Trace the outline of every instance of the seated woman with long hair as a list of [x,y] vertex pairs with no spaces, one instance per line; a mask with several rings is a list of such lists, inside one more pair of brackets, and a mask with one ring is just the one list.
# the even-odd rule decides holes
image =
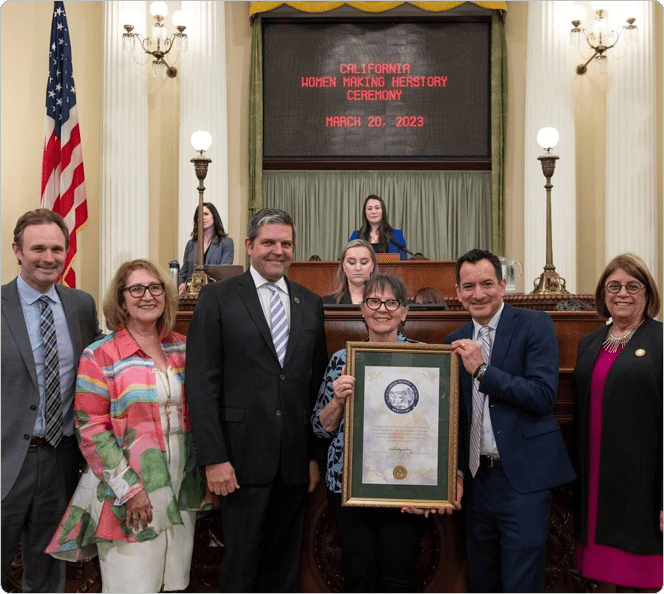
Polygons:
[[[203,263],[207,265],[233,265],[234,253],[234,242],[225,231],[218,211],[213,203],[204,203],[203,214],[203,229],[204,241],[203,246],[204,252]],[[186,243],[182,266],[180,271],[178,293],[183,293],[186,288],[186,284],[191,278],[198,261],[198,207],[196,207],[193,219],[193,229],[190,240]]]
[[348,243],[341,256],[336,278],[337,287],[334,293],[323,297],[323,303],[359,304],[362,302],[365,284],[373,274],[378,273],[378,266],[374,251],[369,243],[361,239],[355,239]]

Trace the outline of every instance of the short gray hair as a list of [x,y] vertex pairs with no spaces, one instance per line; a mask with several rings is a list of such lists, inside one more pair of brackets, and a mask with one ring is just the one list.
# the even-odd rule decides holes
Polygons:
[[283,210],[279,209],[266,208],[259,211],[252,216],[247,225],[247,237],[252,244],[258,235],[262,225],[270,223],[276,223],[288,225],[292,228],[293,242],[294,244],[296,232],[294,224],[289,214]]

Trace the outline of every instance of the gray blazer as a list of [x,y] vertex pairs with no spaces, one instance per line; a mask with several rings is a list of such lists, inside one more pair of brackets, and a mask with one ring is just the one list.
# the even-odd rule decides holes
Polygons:
[[[204,258],[204,264],[209,265],[232,265],[234,258],[234,243],[232,238],[228,236],[223,238],[218,244],[212,241]],[[182,265],[179,276],[179,282],[183,283],[191,278],[196,266],[198,257],[198,242],[189,240],[186,245]]]
[[[2,500],[9,493],[23,464],[35,422],[39,400],[39,393],[36,369],[15,279],[1,287],[1,397],[1,458],[2,462],[1,493]],[[68,326],[75,358],[79,359],[84,347],[104,336],[99,327],[94,299],[86,292],[56,285],[56,289],[61,299]]]

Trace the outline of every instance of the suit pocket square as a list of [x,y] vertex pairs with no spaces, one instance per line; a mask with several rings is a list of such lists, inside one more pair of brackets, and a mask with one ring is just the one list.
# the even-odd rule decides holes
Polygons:
[[559,430],[559,425],[555,418],[554,418],[541,421],[522,425],[522,431],[524,438],[529,438]]

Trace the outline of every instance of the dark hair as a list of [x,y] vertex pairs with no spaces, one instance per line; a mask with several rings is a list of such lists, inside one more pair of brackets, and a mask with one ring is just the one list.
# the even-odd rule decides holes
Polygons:
[[423,287],[418,290],[415,294],[413,298],[413,302],[417,304],[417,297],[421,297],[422,301],[421,303],[428,304],[440,304],[444,305],[444,309],[447,309],[447,305],[445,300],[440,290],[433,287]]
[[344,270],[343,265],[347,251],[352,248],[361,247],[368,249],[373,264],[372,273],[370,274],[378,274],[378,265],[375,253],[370,243],[362,239],[356,239],[349,242],[344,249],[340,259],[336,277],[337,283],[337,287],[333,294],[336,303],[340,302],[344,293],[349,290],[348,281]]
[[[228,236],[224,229],[219,213],[214,204],[204,201],[203,206],[207,208],[213,216],[214,226],[213,241],[216,243],[220,243],[223,238]],[[191,236],[193,241],[198,241],[198,217],[199,207],[195,208],[193,220],[193,230]]]
[[499,258],[489,251],[488,250],[474,249],[459,257],[455,266],[455,276],[457,285],[460,285],[460,270],[463,263],[475,264],[480,261],[486,258],[493,265],[498,282],[502,281],[502,268]]
[[395,297],[404,307],[408,306],[407,292],[403,281],[398,277],[391,275],[375,274],[366,282],[363,297],[363,302],[373,292],[377,290],[382,291],[389,289],[393,292]]
[[272,223],[278,223],[288,225],[292,228],[292,239],[295,244],[296,230],[292,219],[288,213],[280,209],[265,208],[254,214],[250,219],[247,226],[247,237],[252,244],[259,233],[260,227],[265,224]]
[[644,261],[639,257],[630,253],[626,253],[617,256],[612,259],[606,267],[598,282],[595,293],[595,308],[598,314],[602,317],[607,318],[612,317],[605,303],[605,289],[606,279],[617,270],[621,269],[639,281],[645,286],[646,298],[646,305],[644,311],[644,316],[652,318],[658,315],[661,305],[661,299],[657,285],[648,268]]
[[386,245],[389,240],[393,237],[393,228],[389,225],[388,220],[387,210],[383,199],[376,195],[369,195],[365,200],[362,207],[362,217],[363,223],[358,233],[358,237],[367,241],[370,242],[370,236],[371,228],[366,215],[366,206],[369,200],[376,200],[380,203],[382,211],[382,218],[379,227],[379,243]]
[[64,236],[65,242],[65,250],[68,252],[70,240],[69,231],[67,225],[61,215],[48,209],[40,208],[25,213],[19,217],[14,230],[14,243],[18,246],[19,250],[22,250],[23,233],[26,227],[34,225],[41,225],[54,223],[59,226]]
[[176,287],[170,276],[164,275],[150,260],[139,259],[122,263],[114,276],[104,297],[103,308],[106,324],[110,330],[115,331],[126,327],[129,316],[124,306],[125,300],[122,289],[124,288],[128,278],[134,270],[144,269],[165,285],[165,304],[163,312],[157,321],[157,327],[161,338],[170,335],[174,328],[178,309],[178,299]]

